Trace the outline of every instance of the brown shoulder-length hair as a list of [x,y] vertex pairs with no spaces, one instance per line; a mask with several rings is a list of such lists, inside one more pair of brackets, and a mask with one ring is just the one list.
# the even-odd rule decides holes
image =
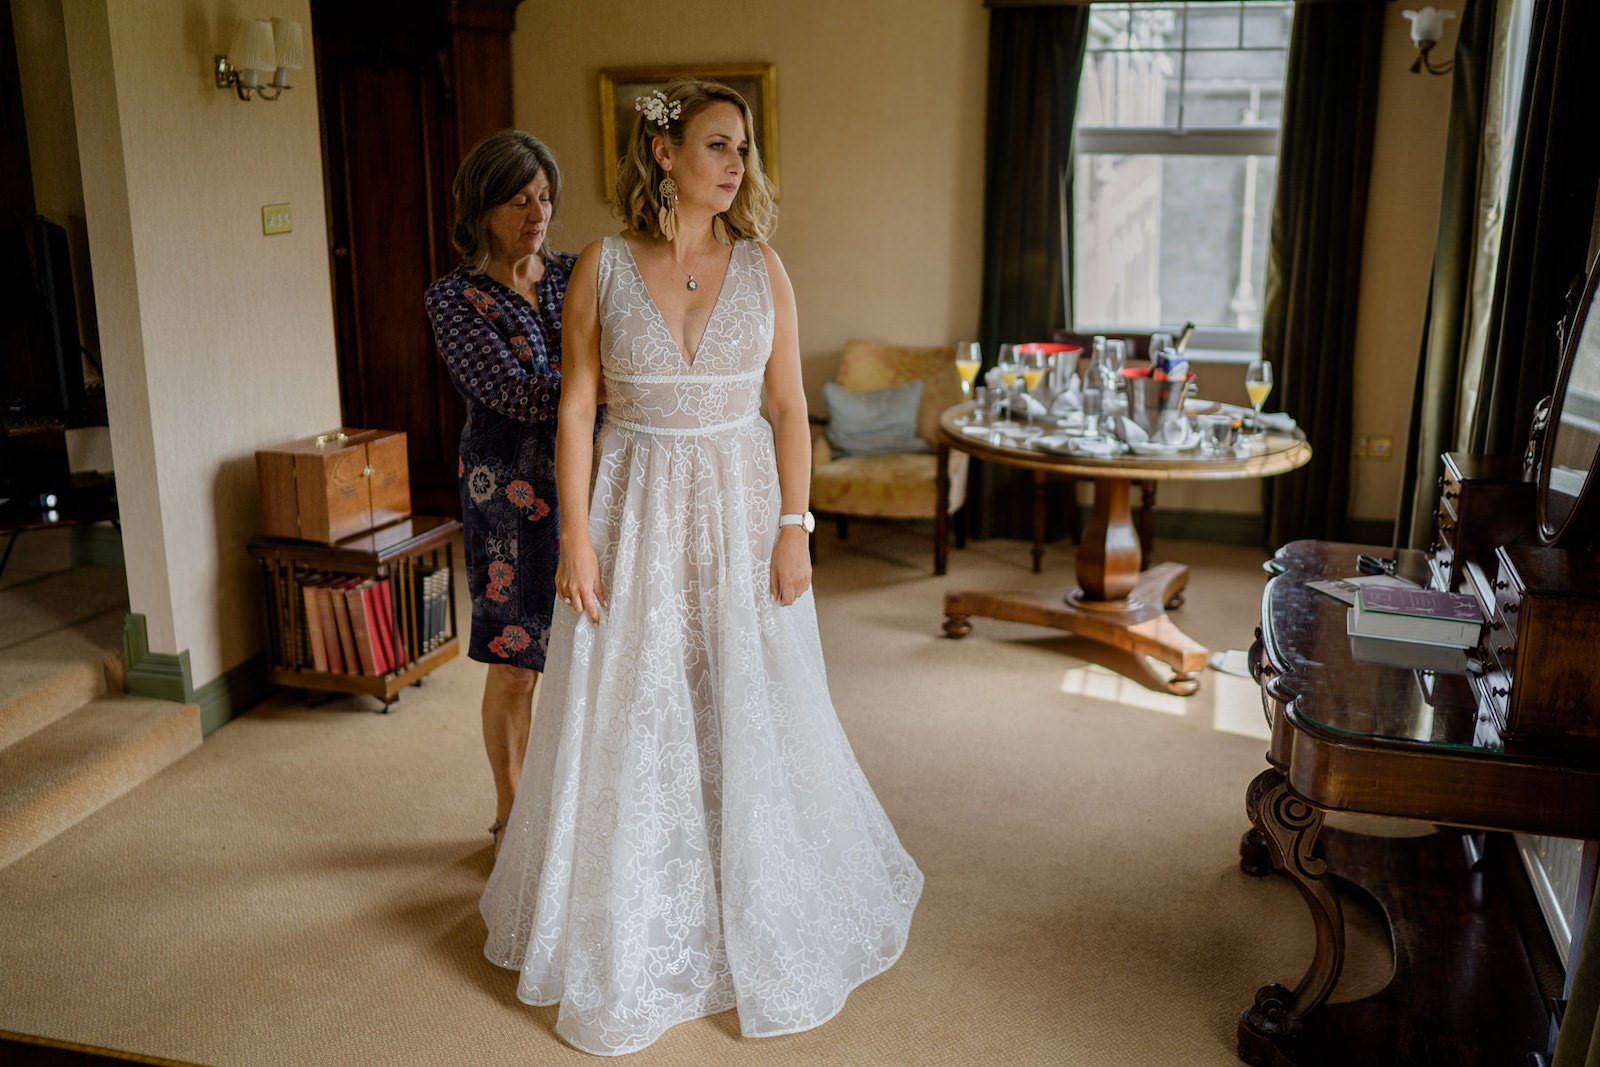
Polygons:
[[771,184],[762,168],[753,113],[747,101],[737,91],[719,83],[696,79],[677,79],[661,87],[669,106],[679,104],[679,113],[662,128],[641,111],[635,118],[627,144],[619,159],[613,207],[629,231],[653,237],[662,236],[659,220],[662,205],[659,186],[664,174],[654,158],[652,139],[659,134],[675,147],[681,146],[688,123],[707,107],[720,102],[732,103],[742,114],[749,143],[744,176],[731,208],[717,216],[733,239],[768,240],[776,230],[778,211]]
[[[456,209],[450,239],[464,262],[480,273],[486,268],[490,256],[487,217],[490,210],[511,200],[542,172],[550,183],[552,214],[559,205],[561,186],[560,172],[553,155],[545,144],[535,137],[521,130],[505,129],[489,135],[475,145],[462,161],[451,188]],[[547,262],[554,262],[556,258],[547,234],[540,253]]]

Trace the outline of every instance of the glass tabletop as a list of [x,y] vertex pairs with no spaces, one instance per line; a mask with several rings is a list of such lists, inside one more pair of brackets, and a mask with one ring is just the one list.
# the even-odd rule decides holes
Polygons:
[[[1268,583],[1263,597],[1262,628],[1267,658],[1281,672],[1277,687],[1293,700],[1291,712],[1299,723],[1356,739],[1497,755],[1505,750],[1477,743],[1478,705],[1465,671],[1421,670],[1362,661],[1346,632],[1347,604],[1306,584],[1313,580],[1356,577],[1358,553],[1389,556],[1385,548],[1325,542],[1295,542],[1280,549],[1273,562],[1284,571]],[[1427,585],[1426,559],[1422,553],[1408,550],[1397,554],[1397,575]]]

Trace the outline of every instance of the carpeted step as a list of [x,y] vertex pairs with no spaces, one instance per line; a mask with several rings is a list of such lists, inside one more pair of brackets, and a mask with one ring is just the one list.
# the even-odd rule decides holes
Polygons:
[[118,695],[103,696],[0,751],[0,868],[10,864],[152,776],[202,743],[199,706]]
[[65,629],[56,630],[0,650],[0,751],[54,722],[110,690],[123,689],[121,642],[124,613],[115,609]]
[[78,566],[27,578],[0,588],[0,652],[45,634],[75,626],[95,617],[112,612],[127,612],[127,576],[121,568]]

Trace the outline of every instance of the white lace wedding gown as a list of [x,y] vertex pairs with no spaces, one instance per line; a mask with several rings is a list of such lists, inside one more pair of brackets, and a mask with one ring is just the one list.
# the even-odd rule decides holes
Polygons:
[[481,902],[490,962],[520,972],[518,997],[534,1005],[561,1004],[556,1032],[580,1050],[609,1055],[641,1050],[678,1022],[736,1007],[745,1036],[775,1036],[818,1026],[839,1011],[851,990],[899,958],[923,883],[854,758],[831,704],[810,591],[786,609],[773,602],[768,578],[780,501],[771,431],[757,410],[773,335],[773,303],[762,251],[753,241],[735,244],[725,282],[693,361],[685,360],[644,285],[625,240],[605,240],[599,264],[601,358],[609,413],[599,449],[590,525],[608,604],[598,625],[558,602],[528,755],[502,849]]

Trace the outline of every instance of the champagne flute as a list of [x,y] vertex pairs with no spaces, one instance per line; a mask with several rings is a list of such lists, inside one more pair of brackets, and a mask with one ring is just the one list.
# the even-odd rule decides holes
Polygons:
[[972,396],[973,386],[981,366],[981,345],[977,342],[962,342],[956,346],[956,354],[955,365],[961,380],[963,396],[970,401]]
[[[1047,365],[1047,357],[1045,353],[1037,351],[1028,351],[1021,364],[1021,373],[1027,392],[1033,399],[1037,400],[1037,394],[1044,377]],[[1034,423],[1033,405],[1026,402],[1026,420],[1030,428]]]
[[1254,360],[1249,363],[1246,372],[1246,390],[1256,417],[1252,422],[1259,433],[1259,416],[1266,400],[1272,391],[1273,385],[1273,376],[1271,364],[1266,360]]
[[1010,408],[1011,394],[1021,370],[1019,358],[1014,344],[1001,344],[997,364],[1000,371],[1005,393],[1005,400],[1008,411]]

